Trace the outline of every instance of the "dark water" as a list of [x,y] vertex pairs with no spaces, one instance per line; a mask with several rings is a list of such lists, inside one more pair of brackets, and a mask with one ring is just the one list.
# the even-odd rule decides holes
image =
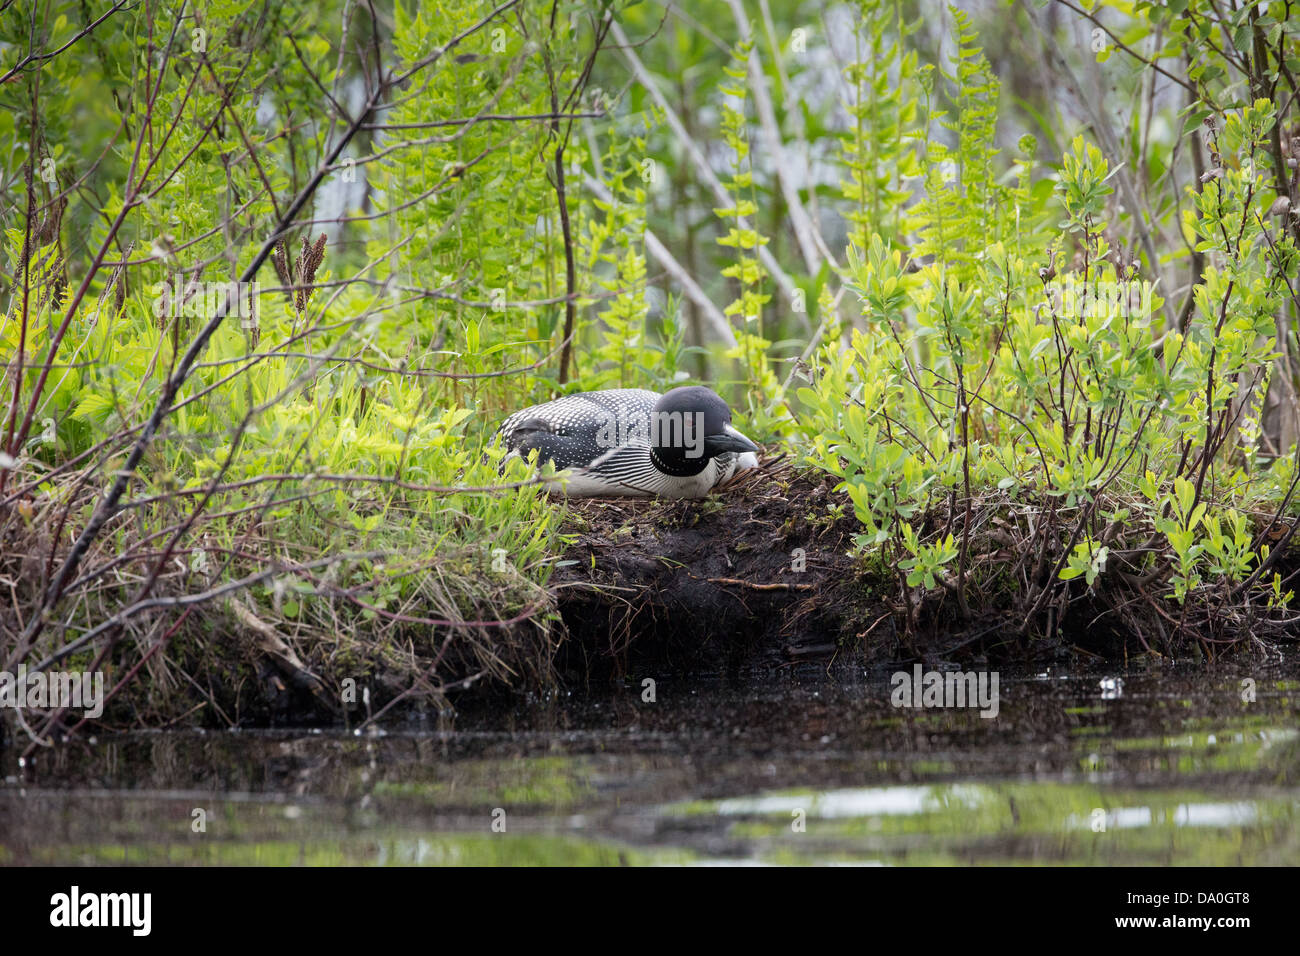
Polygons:
[[[891,707],[887,674],[832,682],[812,667],[754,680],[658,680],[655,703],[643,702],[641,682],[567,694],[385,731],[165,732],[104,737],[49,753],[22,767],[12,750],[0,756],[0,863],[444,864],[847,863],[880,864],[1059,863],[1084,864],[1287,864],[1300,862],[1297,810],[1300,805],[1300,662],[1293,655],[1282,665],[1229,670],[1171,668],[1065,674],[1000,675],[1000,715],[984,720],[973,710],[908,710]],[[1243,701],[1243,680],[1254,681],[1255,701]]]

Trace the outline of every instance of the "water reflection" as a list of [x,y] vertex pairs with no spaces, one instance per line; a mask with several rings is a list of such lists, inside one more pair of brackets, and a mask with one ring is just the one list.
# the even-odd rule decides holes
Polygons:
[[[453,723],[393,726],[374,736],[337,731],[179,732],[116,735],[42,754],[33,766],[20,768],[12,751],[0,756],[0,862],[446,865],[450,864],[879,863],[1277,864],[1300,860],[1295,816],[1300,799],[1296,661],[1277,672],[1137,671],[1002,677],[1000,716],[990,721],[969,710],[892,708],[885,674],[833,680],[814,670],[692,681],[659,678],[655,703],[642,701],[639,675],[620,687],[463,709]],[[1241,699],[1245,676],[1254,681],[1254,701]]]

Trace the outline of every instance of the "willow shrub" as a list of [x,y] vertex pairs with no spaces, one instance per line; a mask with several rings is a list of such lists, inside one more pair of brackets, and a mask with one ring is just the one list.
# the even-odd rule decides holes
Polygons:
[[[953,148],[916,136],[926,171],[906,228],[853,243],[843,275],[861,301],[861,322],[829,339],[814,360],[813,385],[798,390],[808,460],[840,480],[863,527],[856,546],[881,568],[894,567],[910,608],[934,593],[951,595],[961,615],[971,614],[973,596],[1014,591],[1016,614],[1031,634],[1055,631],[1069,597],[1084,589],[1114,624],[1142,631],[1141,610],[1160,607],[1171,633],[1229,615],[1243,625],[1242,607],[1275,608],[1287,598],[1269,549],[1271,517],[1292,488],[1295,467],[1290,456],[1267,461],[1257,446],[1261,405],[1275,361],[1275,323],[1298,259],[1291,239],[1266,231],[1270,208],[1277,198],[1264,164],[1275,115],[1268,99],[1228,113],[1222,127],[1208,130],[1219,166],[1198,187],[1181,227],[1207,263],[1185,325],[1167,325],[1162,299],[1135,259],[1116,248],[1112,172],[1098,148],[1077,137],[1056,171],[1035,167],[1033,138],[1026,137],[1014,162],[1001,161],[993,144],[998,86],[968,31],[962,30],[958,73],[938,78],[951,84],[957,113],[951,118],[929,112],[936,79],[926,68],[918,76],[920,129],[934,119],[955,132]],[[850,177],[857,201],[867,171]],[[855,143],[851,160],[870,153]]]
[[[0,571],[21,582],[10,613],[0,620],[0,659],[87,663],[102,653],[127,672],[139,661],[165,674],[173,645],[215,636],[200,672],[241,654],[230,634],[277,629],[328,687],[375,670],[417,697],[466,674],[539,675],[548,665],[552,600],[544,588],[560,548],[560,514],[518,462],[502,470],[491,436],[504,411],[579,385],[556,374],[568,292],[561,208],[571,219],[581,346],[576,371],[602,384],[658,385],[675,378],[685,345],[671,313],[648,335],[639,188],[610,176],[617,202],[595,203],[580,184],[589,149],[621,169],[636,137],[570,135],[568,116],[601,116],[581,88],[595,28],[583,11],[532,1],[490,17],[492,5],[396,3],[390,24],[365,7],[329,0],[319,5],[220,3],[197,13],[180,5],[124,10],[97,27],[92,43],[68,43],[77,28],[61,19],[43,39],[53,54],[0,91],[0,153],[18,174],[3,182],[5,274],[22,278],[0,322],[3,436],[16,453],[0,455],[1,528]],[[374,88],[377,75],[401,77],[285,233],[285,250],[260,269],[255,316],[229,315],[215,331],[134,473],[120,513],[104,526],[34,648],[19,638],[26,621],[42,616],[47,590],[183,354],[216,310],[202,298],[178,304],[190,282],[202,290],[239,276],[352,118],[330,110],[322,88],[351,101]],[[30,30],[24,18],[0,22],[0,49],[26,50]],[[146,71],[137,49],[147,29],[160,70]],[[178,595],[197,602],[177,612],[144,599]],[[569,181],[562,208],[555,158],[561,142]],[[93,653],[78,635],[115,623]],[[144,162],[131,166],[133,137],[145,141]],[[44,210],[26,230],[21,211]],[[457,36],[455,55],[433,57]],[[36,426],[21,431],[29,406]]]

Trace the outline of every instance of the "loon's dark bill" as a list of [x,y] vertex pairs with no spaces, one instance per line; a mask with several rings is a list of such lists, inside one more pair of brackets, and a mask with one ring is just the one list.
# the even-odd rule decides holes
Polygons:
[[710,457],[729,452],[739,453],[748,452],[758,452],[758,446],[734,428],[727,426],[726,431],[719,434],[706,436],[704,440],[704,447],[706,456]]

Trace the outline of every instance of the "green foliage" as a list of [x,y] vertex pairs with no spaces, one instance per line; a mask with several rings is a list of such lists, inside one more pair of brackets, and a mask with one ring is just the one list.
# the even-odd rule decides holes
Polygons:
[[[1296,182],[1300,29],[1285,2],[1228,7],[1205,0],[1079,6],[1090,48],[1063,51],[1030,4],[997,10],[1024,22],[1042,54],[985,52],[975,14],[949,6],[928,32],[911,4],[862,0],[818,18],[766,5],[745,42],[727,5],[667,16],[655,5],[524,2],[498,16],[484,3],[164,3],[124,8],[84,33],[86,12],[69,0],[18,0],[0,22],[0,201],[5,302],[0,331],[0,530],[44,534],[51,570],[120,472],[152,409],[172,384],[177,389],[81,584],[93,591],[110,574],[120,601],[157,571],[172,590],[200,594],[261,568],[253,610],[323,634],[463,618],[491,622],[537,605],[561,544],[559,516],[522,462],[503,463],[490,438],[505,412],[565,391],[714,380],[748,429],[833,476],[858,520],[855,549],[898,577],[912,614],[933,590],[969,613],[968,597],[1000,587],[1021,592],[1027,623],[1113,588],[1183,624],[1227,594],[1279,614],[1289,598],[1274,549],[1295,508],[1300,237]],[[646,248],[650,229],[722,309],[737,343],[724,350],[700,326],[700,301],[676,299]],[[173,376],[234,282],[278,233],[249,311],[221,322],[183,382]],[[781,188],[753,139],[752,98],[807,172]],[[800,270],[789,203],[803,204],[842,269]],[[1040,66],[1090,115],[1085,136],[1057,118]],[[815,309],[773,300],[774,261]],[[613,56],[604,13],[638,39]],[[727,163],[720,204],[700,166]],[[1132,122],[1110,130],[1114,104],[1133,99]],[[360,553],[325,571],[304,568],[315,557]],[[624,61],[640,50],[649,65],[631,84]],[[1092,88],[1111,90],[1105,114],[1089,109]],[[484,656],[479,669],[505,675],[512,665]],[[1079,81],[1057,59],[1096,70]],[[469,658],[496,644],[466,637]],[[816,328],[823,344],[795,361]],[[48,581],[28,582],[39,605]]]
[[[1291,236],[1268,232],[1265,223],[1275,195],[1262,169],[1276,115],[1266,99],[1230,111],[1211,141],[1219,169],[1194,191],[1182,227],[1207,262],[1184,328],[1163,329],[1154,283],[1114,245],[1114,169],[1097,146],[1077,136],[1054,174],[1051,195],[1035,184],[1032,140],[1009,168],[1000,163],[994,141],[998,89],[966,14],[952,9],[956,50],[952,69],[919,70],[920,104],[910,136],[925,170],[922,192],[907,210],[908,228],[851,245],[843,277],[861,301],[862,328],[825,345],[817,355],[815,385],[798,391],[806,459],[839,479],[864,529],[857,547],[906,571],[906,587],[934,589],[944,567],[958,565],[950,583],[963,598],[972,519],[987,524],[992,506],[1001,524],[1029,531],[1030,564],[1052,570],[1051,580],[1095,585],[1116,568],[1182,604],[1194,593],[1209,602],[1213,588],[1249,585],[1269,553],[1246,514],[1278,504],[1288,490],[1290,467],[1257,468],[1258,415],[1277,352],[1275,318],[1287,303],[1296,254]],[[1054,585],[1032,578],[1025,605],[1032,607]],[[934,107],[941,96],[955,104],[952,115]],[[933,124],[950,133],[952,146],[933,134]],[[1156,536],[1137,548],[1137,535]]]
[[[925,97],[920,124],[911,132],[921,143],[925,191],[908,226],[920,239],[912,253],[917,257],[932,255],[963,280],[970,278],[976,256],[984,248],[986,236],[1003,234],[1006,190],[994,182],[993,160],[997,154],[993,141],[1000,85],[977,43],[977,35],[968,15],[956,7],[948,7],[956,26],[954,39],[958,45],[952,73],[939,69],[940,78],[950,85],[956,108],[956,117],[934,107],[935,71],[927,67],[918,75]],[[956,136],[956,148],[927,133],[932,123]]]
[[842,161],[846,175],[840,184],[843,197],[853,205],[845,216],[853,224],[849,242],[865,249],[873,232],[889,240],[897,240],[900,227],[899,212],[910,194],[903,188],[904,181],[918,174],[920,166],[916,152],[907,147],[906,136],[916,126],[918,53],[904,49],[905,39],[920,26],[904,23],[896,5],[882,0],[858,0],[855,14],[862,27],[855,33],[856,57],[843,71],[854,97],[844,105],[851,119],[851,129],[843,136]]
[[583,239],[583,267],[595,287],[604,290],[604,298],[593,300],[599,311],[599,341],[590,349],[589,370],[580,383],[581,389],[641,387],[670,388],[687,375],[681,364],[685,355],[684,332],[675,303],[670,302],[660,318],[659,337],[653,336],[648,318],[650,307],[646,293],[647,275],[644,246],[647,171],[640,165],[646,143],[640,135],[622,140],[611,135],[610,146],[601,163],[614,196],[611,202],[591,200],[596,212],[585,215],[587,232]]
[[958,557],[958,549],[951,533],[931,544],[922,544],[910,524],[904,523],[900,526],[905,549],[912,556],[898,561],[899,567],[907,571],[906,580],[909,586],[914,587],[924,584],[925,588],[935,589],[939,577],[945,567]]
[[737,320],[735,334],[737,344],[726,353],[728,358],[738,359],[742,372],[749,419],[760,433],[768,432],[776,422],[767,415],[768,398],[777,392],[779,384],[766,354],[772,343],[764,336],[764,307],[772,298],[763,291],[763,281],[768,277],[756,251],[770,241],[753,226],[759,209],[750,158],[749,125],[745,116],[747,67],[753,42],[740,41],[732,50],[732,63],[722,69],[729,80],[717,89],[723,98],[720,105],[722,139],[733,155],[731,174],[725,185],[734,205],[713,210],[727,225],[728,232],[716,240],[718,245],[734,251],[735,261],[721,270],[721,274],[731,280],[739,294],[723,310],[726,316]]

